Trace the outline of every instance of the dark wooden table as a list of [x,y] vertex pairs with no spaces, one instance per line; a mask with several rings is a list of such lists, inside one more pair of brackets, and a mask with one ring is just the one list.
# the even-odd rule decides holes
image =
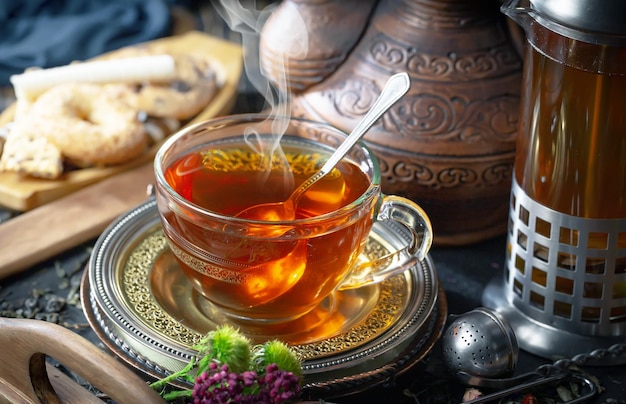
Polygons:
[[[51,321],[61,324],[105,349],[85,319],[79,295],[80,280],[95,240],[86,240],[83,244],[25,270],[9,278],[0,280],[0,316],[36,317],[44,321]],[[449,314],[461,314],[482,305],[482,294],[486,284],[494,277],[503,276],[505,248],[505,237],[501,236],[477,244],[460,247],[434,247],[431,252],[437,274],[445,292]],[[334,403],[374,402],[423,404],[430,403],[460,403],[465,387],[454,376],[448,373],[443,364],[441,342],[438,342],[424,360],[399,377],[382,385],[353,396],[331,398]],[[593,403],[626,403],[626,366],[609,367],[592,367],[584,370],[597,377],[605,390]],[[56,313],[46,313],[43,309],[36,315],[32,305],[38,304],[32,294],[50,293],[62,297],[67,304]],[[242,91],[233,112],[257,112],[262,106],[256,94],[245,90],[247,84],[242,81]],[[521,351],[516,372],[522,373],[552,362]],[[9,220],[18,214],[0,207],[0,223]],[[203,15],[206,25],[211,26],[208,17]],[[38,242],[34,238],[33,245]]]
[[[28,299],[32,304],[33,291],[53,293],[65,299],[67,303],[63,309],[49,318],[41,315],[42,320],[55,321],[69,328],[105,349],[85,319],[78,293],[80,279],[95,240],[86,240],[85,243],[0,282],[0,314],[11,317],[19,309],[22,316],[28,316]],[[434,247],[431,254],[448,303],[448,313],[461,314],[481,305],[482,292],[486,284],[495,276],[502,276],[505,246],[505,237],[499,237],[473,245],[460,247]],[[343,403],[372,402],[407,403],[460,403],[465,387],[448,373],[443,363],[441,346],[439,341],[424,360],[396,379],[385,384],[352,396],[332,398],[332,402]],[[595,366],[584,370],[596,377],[606,390],[593,403],[626,403],[626,370],[624,366],[600,368]],[[537,366],[552,362],[521,352],[516,373],[534,370]],[[6,216],[6,211],[0,211]]]

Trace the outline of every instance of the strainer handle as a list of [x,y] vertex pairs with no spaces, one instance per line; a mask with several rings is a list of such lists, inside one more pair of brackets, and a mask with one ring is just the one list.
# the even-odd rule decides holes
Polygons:
[[458,371],[456,375],[462,383],[473,386],[496,389],[497,388],[506,388],[512,386],[517,385],[533,378],[542,376],[539,372],[535,371],[530,372],[507,378],[491,378],[472,375],[464,371]]
[[[563,372],[549,376],[543,377],[493,393],[482,396],[476,399],[464,402],[464,404],[481,404],[508,397],[515,394],[525,392],[543,385],[549,384],[563,380],[569,377],[576,379],[586,385],[586,392],[573,400],[566,402],[569,404],[580,404],[585,403],[596,395],[598,391],[595,383],[586,376],[581,374],[574,374],[567,372]],[[522,376],[527,376],[536,371],[521,375]],[[506,380],[517,379],[518,377],[499,380]]]

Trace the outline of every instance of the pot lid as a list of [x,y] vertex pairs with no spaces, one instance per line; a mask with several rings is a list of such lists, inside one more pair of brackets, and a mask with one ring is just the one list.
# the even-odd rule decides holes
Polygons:
[[567,27],[584,31],[618,35],[626,35],[626,1],[622,0],[530,0],[531,6],[535,9],[544,17]]

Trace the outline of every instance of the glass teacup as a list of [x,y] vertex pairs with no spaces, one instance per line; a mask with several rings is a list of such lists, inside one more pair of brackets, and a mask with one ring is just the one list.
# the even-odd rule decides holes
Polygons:
[[[280,117],[258,114],[244,114],[214,119],[185,128],[168,139],[159,150],[155,158],[156,196],[160,216],[170,248],[192,285],[218,311],[234,322],[255,327],[292,322],[322,305],[332,311],[332,295],[334,291],[374,284],[406,270],[424,258],[432,244],[432,228],[427,215],[416,203],[401,197],[381,194],[378,160],[362,141],[354,146],[332,172],[313,185],[297,202],[295,220],[261,219],[238,216],[245,208],[262,203],[284,201],[299,184],[313,175],[347,135],[330,125],[291,117]],[[375,222],[383,226],[388,220],[407,228],[411,241],[384,257],[363,261],[361,253]],[[278,148],[276,132],[281,134]]]

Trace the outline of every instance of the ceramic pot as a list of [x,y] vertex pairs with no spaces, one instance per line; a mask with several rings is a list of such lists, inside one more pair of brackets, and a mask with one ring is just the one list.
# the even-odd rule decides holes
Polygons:
[[[371,105],[389,76],[400,71],[408,71],[413,85],[408,93],[363,137],[381,161],[383,192],[402,195],[420,203],[432,220],[436,245],[460,245],[472,243],[502,234],[506,231],[519,110],[522,61],[511,39],[504,15],[499,12],[499,1],[452,0],[379,0],[370,11],[362,11],[362,26],[330,15],[325,19],[316,16],[318,22],[309,26],[308,39],[314,57],[300,56],[288,61],[287,83],[314,71],[316,80],[298,88],[291,85],[286,87],[293,95],[291,110],[294,115],[327,122],[349,132]],[[296,41],[279,22],[288,14],[283,10],[295,8],[305,16],[315,10],[322,13],[337,6],[342,0],[284,0],[261,33],[261,63]],[[337,39],[342,31],[350,33],[355,40],[330,40],[328,33],[332,31]],[[340,57],[326,60],[321,56],[327,48]],[[280,37],[280,31],[292,40],[283,42],[267,39]],[[278,83],[279,77],[270,75],[270,79]]]

